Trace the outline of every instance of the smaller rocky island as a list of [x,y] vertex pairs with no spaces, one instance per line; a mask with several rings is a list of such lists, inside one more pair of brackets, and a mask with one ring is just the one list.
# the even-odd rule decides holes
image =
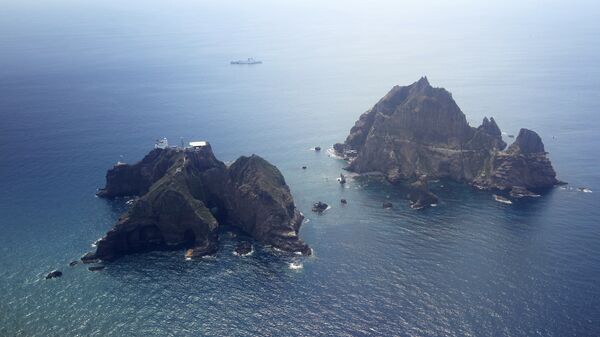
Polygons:
[[433,88],[425,77],[408,86],[396,86],[367,112],[363,113],[352,128],[344,143],[334,144],[334,151],[349,162],[347,169],[357,173],[381,172],[391,183],[406,181],[411,184],[409,196],[412,208],[422,208],[437,203],[437,197],[427,189],[427,180],[445,178],[468,184],[480,189],[510,191],[512,196],[519,197],[539,196],[534,191],[541,191],[557,184],[556,174],[548,157],[541,139],[537,133],[528,129],[521,129],[514,142],[505,150],[507,144],[503,141],[501,131],[494,118],[485,118],[479,127],[470,127],[464,114],[453,99],[451,93],[442,88]]
[[96,251],[82,256],[82,262],[111,261],[127,254],[155,250],[188,248],[187,257],[196,257],[214,253],[217,249],[219,228],[223,226],[235,226],[259,242],[285,251],[311,255],[311,249],[297,236],[304,217],[296,207],[288,186],[279,170],[259,156],[241,157],[229,166],[215,158],[209,142],[194,142],[185,148],[167,147],[166,139],[158,142],[155,148],[138,163],[131,165],[119,163],[106,173],[106,186],[96,194],[101,198],[134,197],[131,207],[105,236],[96,242]]

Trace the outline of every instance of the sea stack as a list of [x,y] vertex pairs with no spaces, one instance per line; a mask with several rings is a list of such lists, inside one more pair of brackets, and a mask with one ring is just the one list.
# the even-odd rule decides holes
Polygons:
[[556,176],[539,136],[531,130],[522,129],[514,143],[505,151],[506,144],[502,139],[501,131],[494,118],[484,118],[482,124],[476,128],[469,125],[464,114],[453,99],[451,93],[442,88],[433,88],[425,76],[409,86],[396,86],[368,111],[362,114],[351,130],[344,143],[334,144],[334,150],[349,162],[348,170],[360,173],[379,171],[392,183],[404,180],[415,180],[424,175],[431,179],[447,178],[486,189],[510,189],[516,186],[528,189],[541,189],[551,187],[557,183]]
[[310,254],[310,248],[297,236],[304,217],[296,208],[288,186],[279,170],[259,156],[241,157],[228,167],[216,158],[208,142],[200,142],[195,146],[184,148],[156,148],[135,165],[120,164],[109,170],[105,187],[99,190],[98,196],[105,198],[126,197],[137,197],[130,210],[123,214],[111,230],[97,242],[97,251],[84,255],[82,261],[110,261],[127,254],[160,249],[190,248],[189,255],[195,257],[216,252],[219,227],[229,225],[238,227],[258,241],[286,251]]

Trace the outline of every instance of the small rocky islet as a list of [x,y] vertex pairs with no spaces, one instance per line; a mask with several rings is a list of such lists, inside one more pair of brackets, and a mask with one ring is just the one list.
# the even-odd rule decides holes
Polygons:
[[509,148],[503,140],[501,131],[494,118],[484,118],[482,124],[476,128],[469,125],[465,116],[447,90],[432,87],[425,76],[408,86],[396,86],[369,110],[362,114],[351,130],[344,143],[338,143],[333,146],[335,153],[349,162],[346,169],[359,174],[381,172],[390,183],[410,182],[409,198],[412,208],[422,208],[437,204],[439,198],[429,191],[427,180],[444,178],[471,185],[479,189],[505,191],[515,198],[539,196],[539,192],[559,184],[541,138],[536,132],[523,128]]

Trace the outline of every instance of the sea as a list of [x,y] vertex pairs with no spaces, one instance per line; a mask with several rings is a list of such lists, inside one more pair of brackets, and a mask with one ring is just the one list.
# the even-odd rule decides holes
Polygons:
[[[0,336],[600,336],[600,5],[595,1],[439,1],[295,1],[160,1],[2,0],[0,6]],[[306,217],[299,236],[315,250],[311,257],[290,256],[255,243],[253,255],[240,258],[232,253],[243,234],[224,229],[216,256],[186,261],[183,250],[155,252],[126,256],[93,273],[84,265],[69,266],[101,238],[127,208],[126,199],[104,200],[94,195],[104,185],[106,171],[118,161],[135,163],[153,148],[156,138],[167,137],[172,146],[196,140],[209,140],[218,158],[228,163],[243,155],[259,154],[282,171],[298,206]],[[342,187],[336,180],[346,163],[327,151],[334,143],[343,141],[356,120],[395,85],[408,85],[426,75],[432,85],[449,90],[473,127],[493,115],[509,143],[522,126],[539,132],[560,180],[570,183],[538,197],[505,204],[494,201],[492,194],[448,181],[431,182],[440,204],[425,210],[410,209],[403,190],[375,177],[352,178]],[[331,207],[321,215],[310,212],[313,202],[326,201]],[[256,65],[231,65],[229,61],[252,57],[263,62]],[[46,280],[45,275],[56,268],[64,273],[61,278]],[[381,207],[385,200],[393,203],[391,210]]]

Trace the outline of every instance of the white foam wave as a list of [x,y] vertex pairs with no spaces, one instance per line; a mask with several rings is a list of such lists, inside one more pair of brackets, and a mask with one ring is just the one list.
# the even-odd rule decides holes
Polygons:
[[289,263],[289,269],[296,270],[302,269],[303,268],[303,264],[299,262],[291,262],[293,263]]
[[344,159],[343,157],[338,155],[333,148],[330,148],[326,150],[326,151],[331,158],[343,160]]

